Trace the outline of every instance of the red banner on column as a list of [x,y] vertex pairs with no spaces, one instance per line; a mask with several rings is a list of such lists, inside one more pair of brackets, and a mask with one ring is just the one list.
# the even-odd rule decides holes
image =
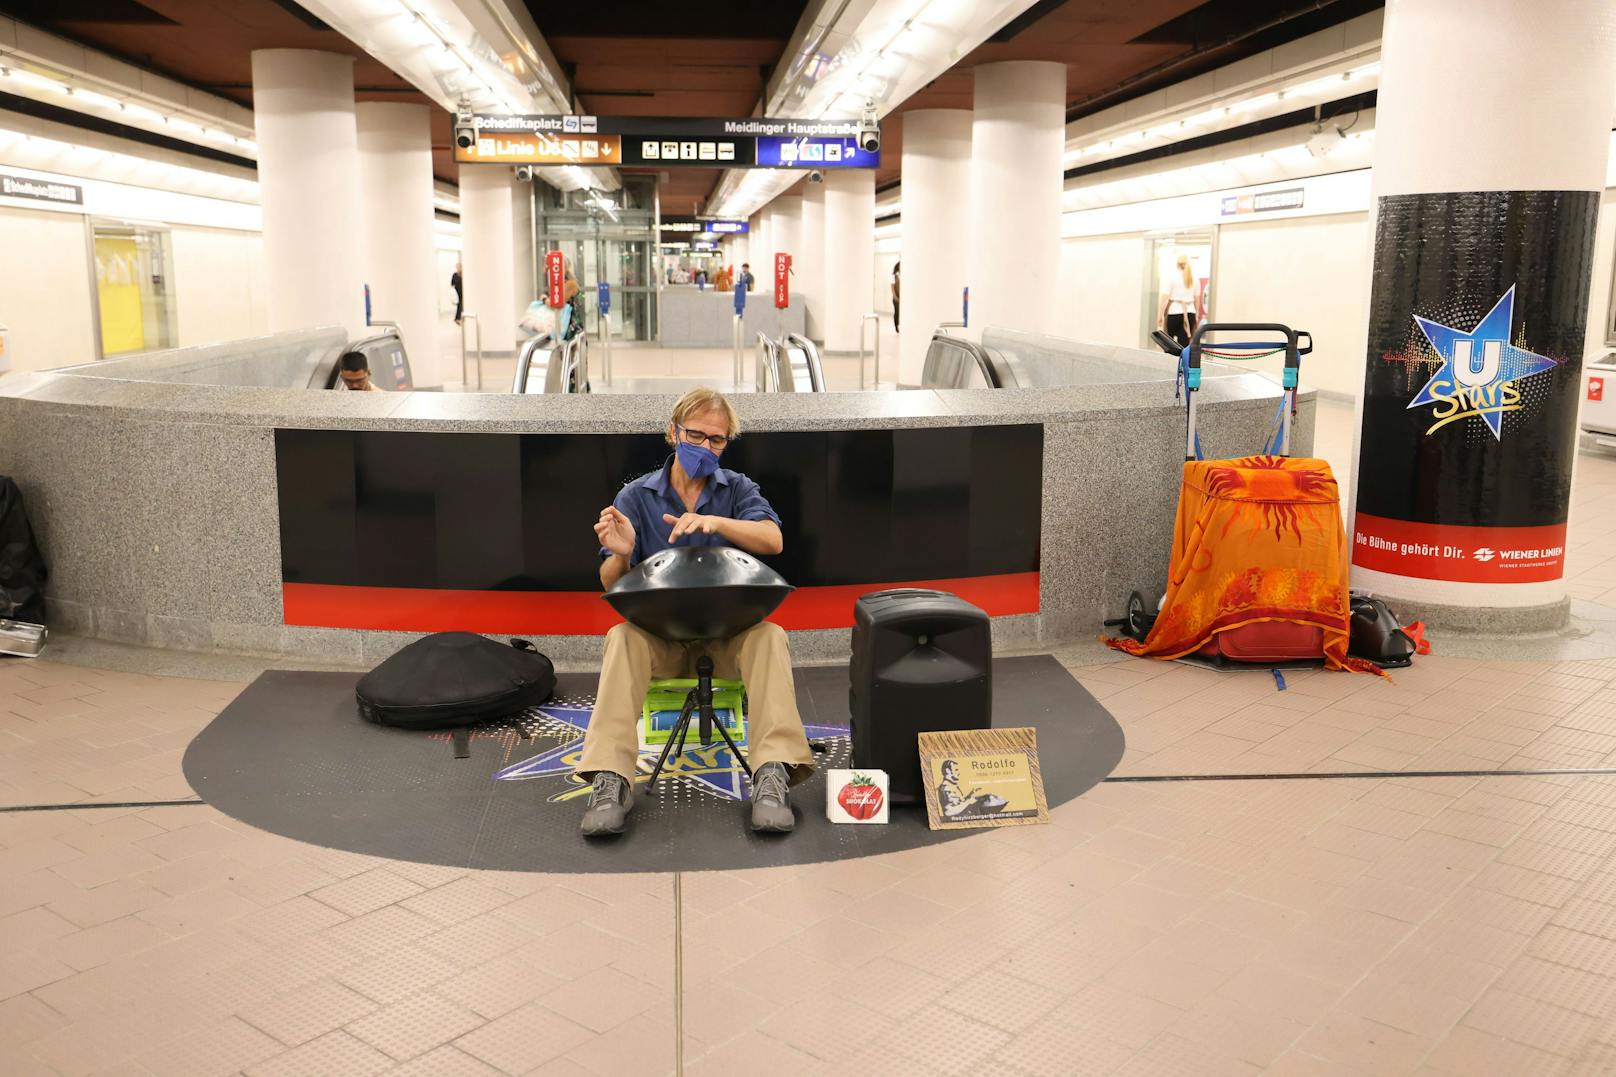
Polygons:
[[775,254],[775,272],[774,305],[781,310],[789,307],[789,278],[791,263],[791,257],[788,253],[780,252]]
[[1393,520],[1360,512],[1354,517],[1352,562],[1355,566],[1407,577],[1458,582],[1489,583],[1521,583],[1553,581],[1562,578],[1566,524],[1519,527],[1495,527],[1430,524]]
[[554,310],[560,308],[565,302],[563,291],[564,271],[564,254],[558,250],[548,251],[545,257],[546,299],[547,305]]

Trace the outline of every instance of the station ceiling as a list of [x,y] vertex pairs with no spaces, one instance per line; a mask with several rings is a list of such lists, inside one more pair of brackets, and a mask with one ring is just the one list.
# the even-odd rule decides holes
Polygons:
[[[971,108],[971,67],[984,62],[1036,59],[1067,65],[1069,116],[1077,116],[1274,46],[1382,6],[1381,0],[1041,0],[888,116],[878,185],[897,179],[903,125],[891,121],[909,108]],[[593,3],[525,0],[585,108],[599,115],[731,116],[751,114],[806,5],[805,0],[768,0],[692,7],[659,0],[599,0]],[[291,0],[0,0],[0,12],[246,105],[251,106],[251,51],[271,47],[319,49],[353,55],[358,99],[428,102],[427,97]],[[718,169],[670,169],[661,196],[665,213],[698,212],[719,177]],[[450,116],[434,107],[434,170],[440,179],[454,180]]]

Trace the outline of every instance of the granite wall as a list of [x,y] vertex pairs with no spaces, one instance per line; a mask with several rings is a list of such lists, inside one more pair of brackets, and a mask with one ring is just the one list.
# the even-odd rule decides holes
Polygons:
[[[637,432],[661,427],[674,396],[541,396],[331,393],[125,381],[57,372],[0,378],[0,470],[19,481],[51,571],[48,614],[56,630],[160,647],[284,654],[345,661],[378,662],[413,635],[282,626],[273,432],[276,428],[545,432]],[[737,402],[751,431],[1042,423],[1045,439],[1042,492],[1041,613],[997,619],[994,629],[1000,646],[1052,646],[1097,635],[1104,617],[1118,615],[1130,589],[1163,590],[1182,458],[1183,416],[1169,381],[1027,390],[744,395]],[[1255,451],[1269,431],[1278,394],[1272,384],[1253,374],[1210,379],[1199,410],[1209,449],[1232,454]],[[841,659],[847,654],[847,630],[794,632],[794,651],[805,661]],[[536,637],[537,645],[563,665],[586,665],[599,659],[599,637]],[[1313,399],[1305,395],[1296,432],[1297,454],[1312,450]]]

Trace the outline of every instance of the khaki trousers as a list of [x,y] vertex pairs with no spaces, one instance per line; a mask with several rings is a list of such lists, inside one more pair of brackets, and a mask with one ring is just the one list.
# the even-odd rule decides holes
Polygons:
[[[715,677],[743,680],[748,698],[748,742],[743,750],[752,769],[770,761],[788,764],[793,785],[807,779],[815,765],[797,709],[787,635],[779,626],[765,621],[729,639],[683,644],[666,641],[624,622],[615,626],[606,634],[603,666],[594,709],[585,735],[583,752],[575,772],[587,781],[599,770],[615,772],[634,784],[639,756],[638,727],[649,682],[654,678],[693,677],[696,658],[705,653],[713,659]],[[687,747],[698,743],[693,731]]]

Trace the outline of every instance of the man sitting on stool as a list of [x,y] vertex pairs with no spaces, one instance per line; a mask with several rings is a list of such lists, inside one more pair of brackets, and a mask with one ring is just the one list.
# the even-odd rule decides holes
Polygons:
[[[633,804],[633,786],[639,755],[637,727],[651,678],[688,677],[699,654],[711,656],[717,677],[743,679],[749,704],[748,754],[753,765],[751,825],[755,831],[789,832],[795,825],[786,790],[811,775],[813,759],[796,705],[790,657],[785,632],[765,621],[729,639],[684,644],[665,641],[625,622],[607,632],[601,682],[576,773],[593,784],[581,825],[586,837],[621,833]],[[608,589],[640,561],[670,547],[731,545],[756,555],[778,554],[784,546],[778,517],[756,483],[742,474],[719,467],[719,457],[739,432],[739,419],[729,401],[715,389],[699,388],[686,393],[676,404],[664,437],[675,450],[661,469],[629,482],[594,525],[601,549],[600,581]]]

